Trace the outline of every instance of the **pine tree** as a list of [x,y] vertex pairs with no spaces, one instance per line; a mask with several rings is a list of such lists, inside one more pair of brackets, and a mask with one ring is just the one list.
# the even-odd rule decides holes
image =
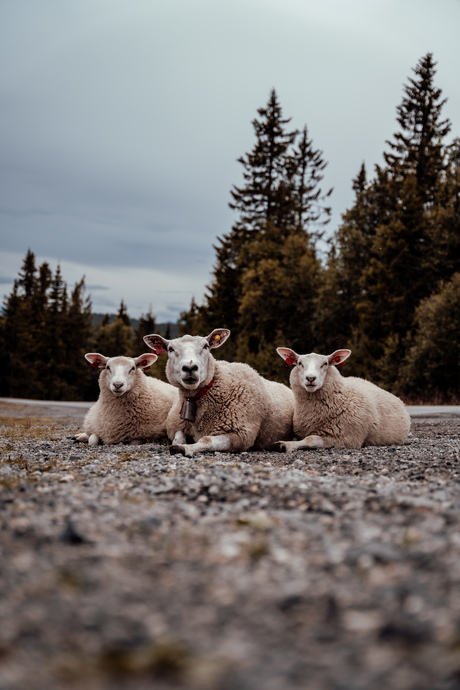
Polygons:
[[97,398],[98,391],[94,385],[94,379],[91,375],[91,371],[84,360],[84,356],[88,349],[93,333],[90,295],[85,297],[85,276],[75,284],[70,296],[68,307],[63,315],[62,336],[63,348],[60,366],[61,380],[59,388],[59,399],[68,400],[93,400]]
[[361,343],[355,335],[359,330],[360,317],[357,308],[363,297],[363,276],[373,256],[372,248],[378,227],[393,215],[397,201],[392,190],[392,183],[387,172],[377,165],[375,179],[368,183],[366,169],[363,163],[357,176],[352,182],[352,187],[355,193],[354,205],[344,213],[342,223],[330,241],[330,249],[322,282],[319,284],[314,323],[317,347],[322,352],[332,351],[340,347],[349,347],[353,343],[354,356],[346,368],[353,373],[363,373],[359,367]]
[[[43,380],[40,366],[43,360],[42,352],[44,331],[44,313],[38,310],[35,298],[37,282],[37,272],[35,255],[32,251],[28,250],[18,277],[14,284],[12,294],[5,300],[4,313],[4,342],[3,349],[6,354],[7,370],[5,381],[6,394],[11,396],[37,398],[43,397]],[[47,274],[44,266],[41,274]]]
[[229,204],[232,209],[239,211],[241,224],[252,230],[258,229],[261,223],[275,222],[279,228],[284,223],[285,215],[282,211],[284,205],[286,190],[286,153],[297,137],[297,130],[286,132],[285,127],[291,120],[282,118],[282,110],[276,93],[273,88],[266,107],[258,110],[259,118],[252,121],[256,137],[256,143],[251,151],[238,159],[244,168],[243,177],[246,184],[242,187],[234,187],[231,193],[234,202]]
[[417,305],[432,292],[440,278],[441,256],[450,252],[440,241],[439,218],[446,215],[439,210],[442,190],[447,193],[446,181],[449,176],[447,150],[443,140],[450,130],[450,121],[441,119],[442,105],[441,90],[434,87],[435,65],[431,54],[427,54],[416,66],[414,79],[410,78],[401,104],[397,109],[397,121],[401,128],[388,143],[390,150],[384,153],[385,167],[376,166],[375,178],[367,183],[363,169],[354,183],[356,196],[354,206],[343,215],[343,222],[334,239],[337,258],[335,264],[337,286],[347,285],[343,301],[350,328],[350,338],[358,373],[374,379],[387,386],[397,384],[399,363],[404,357]]
[[[231,208],[239,214],[230,232],[222,236],[215,247],[217,259],[203,307],[193,302],[189,311],[181,315],[181,332],[207,332],[218,326],[228,327],[233,334],[224,351],[215,353],[229,359],[244,359],[253,363],[264,373],[271,369],[277,331],[273,324],[279,318],[278,330],[286,340],[304,341],[311,342],[312,308],[312,289],[316,289],[319,266],[314,245],[331,213],[326,201],[332,190],[323,193],[320,186],[325,166],[321,151],[315,150],[305,127],[298,142],[299,131],[287,129],[290,119],[284,119],[277,95],[273,89],[266,107],[258,110],[259,119],[252,121],[256,139],[253,150],[238,159],[243,167],[244,186],[233,186]],[[302,314],[308,310],[308,315],[300,329],[293,315],[295,311]],[[304,273],[299,276],[299,266]]]
[[239,334],[237,342],[237,359],[245,361],[255,367],[260,373],[273,379],[286,380],[286,370],[275,356],[275,348],[284,343],[299,351],[313,347],[312,318],[320,269],[320,265],[315,252],[306,242],[304,238],[295,233],[290,234],[280,245],[278,228],[269,223],[264,234],[255,242],[251,244],[252,262],[242,278],[242,297],[239,309]]
[[428,212],[428,230],[431,240],[432,253],[431,257],[432,269],[434,273],[436,282],[446,281],[450,280],[453,274],[460,269],[460,139],[456,138],[448,148],[447,165],[440,184],[437,190],[437,197]]
[[313,230],[316,224],[323,226],[329,222],[331,213],[331,207],[324,204],[332,193],[332,187],[325,194],[319,186],[324,177],[323,172],[327,165],[322,156],[322,151],[314,149],[312,140],[308,138],[307,127],[305,126],[301,134],[300,140],[291,157],[291,168],[289,177],[293,188],[292,198],[293,202],[294,217],[291,223],[299,234],[304,235],[308,227],[308,237],[318,239],[324,235],[320,230]]
[[94,350],[108,357],[123,356],[133,356],[138,346],[134,330],[131,325],[130,319],[127,312],[126,306],[122,299],[116,318],[111,324],[108,318],[103,320],[95,338]]
[[397,179],[404,179],[408,174],[415,173],[418,190],[424,204],[433,201],[440,175],[445,169],[445,152],[443,141],[451,128],[450,120],[441,120],[441,110],[447,99],[441,99],[442,91],[434,86],[435,68],[436,64],[431,53],[427,53],[419,62],[414,70],[416,78],[409,78],[409,84],[404,86],[405,95],[397,110],[397,121],[400,126],[400,131],[394,134],[394,141],[388,141],[391,151],[383,154],[385,161]]
[[36,275],[36,271],[35,254],[29,249],[23,261],[22,271],[19,272],[18,286],[22,289],[24,298],[26,300],[31,299],[34,292],[37,278]]
[[136,330],[136,339],[140,346],[144,346],[143,341],[144,336],[158,332],[157,329],[156,319],[152,313],[152,309],[151,306],[149,310],[146,314],[142,314],[139,320]]
[[415,328],[401,372],[401,386],[406,393],[417,401],[459,403],[460,399],[460,273],[456,273],[450,281],[441,285],[440,290],[421,302],[415,314]]
[[34,253],[29,250],[24,260],[22,268],[9,296],[5,299],[3,313],[0,317],[0,356],[2,367],[0,378],[1,393],[6,396],[27,397],[39,399],[83,399],[85,392],[85,378],[80,375],[83,354],[87,352],[92,328],[91,306],[89,300],[83,303],[84,280],[77,283],[69,301],[66,287],[59,267],[53,276],[46,261],[37,270]]
[[125,304],[123,299],[122,298],[120,305],[116,318],[121,320],[125,326],[131,327],[131,321],[129,316],[127,310],[126,304]]

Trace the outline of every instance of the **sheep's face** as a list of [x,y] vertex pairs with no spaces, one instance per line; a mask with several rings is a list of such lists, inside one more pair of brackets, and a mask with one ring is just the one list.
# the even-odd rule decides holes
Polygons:
[[289,364],[296,367],[294,376],[295,375],[299,384],[309,393],[313,393],[321,389],[323,385],[330,367],[342,364],[351,353],[351,350],[338,350],[328,356],[313,353],[304,355],[299,355],[292,350],[285,348],[278,348],[276,352]]
[[172,340],[167,340],[156,334],[143,337],[144,341],[158,354],[167,351],[168,359],[166,370],[167,378],[171,384],[186,391],[194,391],[201,388],[209,383],[213,376],[214,370],[214,360],[210,350],[223,344],[231,333],[226,329],[216,329],[207,337],[186,335]]
[[103,368],[105,370],[102,375],[101,384],[111,391],[115,397],[120,397],[128,392],[132,387],[139,370],[148,369],[157,360],[157,355],[150,353],[142,355],[134,359],[129,357],[120,356],[111,358],[106,357],[97,353],[89,353],[84,356],[95,369]]
[[106,372],[105,379],[107,388],[117,397],[120,397],[129,391],[133,385],[134,379],[137,374],[137,370],[133,359],[125,357],[116,357],[108,360],[106,367]]

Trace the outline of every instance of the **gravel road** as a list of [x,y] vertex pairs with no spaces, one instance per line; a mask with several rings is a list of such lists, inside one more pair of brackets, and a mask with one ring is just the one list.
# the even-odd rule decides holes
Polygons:
[[204,455],[192,460],[170,455],[166,446],[156,444],[89,447],[72,442],[85,409],[51,410],[0,401],[0,689],[5,690],[172,690],[459,690],[460,682],[460,416],[414,417],[411,436],[402,447],[300,451],[291,455],[262,452]]

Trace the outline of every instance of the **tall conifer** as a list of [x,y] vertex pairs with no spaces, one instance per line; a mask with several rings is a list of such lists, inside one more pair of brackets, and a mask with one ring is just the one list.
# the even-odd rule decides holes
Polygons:
[[[236,358],[250,361],[262,371],[268,372],[277,335],[282,333],[286,342],[311,342],[312,308],[312,294],[315,290],[320,267],[314,244],[330,214],[327,200],[332,190],[323,192],[320,185],[326,165],[320,150],[315,150],[305,127],[301,133],[288,127],[290,119],[284,118],[277,94],[272,90],[266,107],[258,109],[258,117],[252,123],[256,139],[253,149],[238,159],[243,167],[243,186],[233,186],[231,208],[239,215],[230,232],[218,239],[213,279],[205,298],[205,304],[200,307],[193,302],[190,310],[182,315],[181,330],[188,328],[192,332],[205,331],[221,325],[230,328],[233,336],[222,355],[229,359]],[[294,312],[299,314],[297,321]]]

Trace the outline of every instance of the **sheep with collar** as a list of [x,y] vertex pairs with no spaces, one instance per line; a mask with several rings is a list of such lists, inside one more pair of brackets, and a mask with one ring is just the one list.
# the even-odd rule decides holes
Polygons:
[[90,445],[97,445],[101,440],[104,444],[131,443],[140,443],[142,439],[157,439],[166,437],[166,418],[173,403],[177,396],[177,391],[173,386],[144,374],[157,359],[157,355],[151,353],[143,354],[135,358],[120,356],[110,358],[98,353],[88,353],[84,356],[94,369],[102,369],[99,378],[100,395],[97,401],[88,411],[84,420],[84,432],[78,434],[74,437],[77,441],[86,442]]
[[314,353],[303,355],[299,355],[289,348],[281,347],[276,351],[293,368],[290,375],[290,384],[295,397],[294,434],[298,440],[290,441],[280,440],[278,446],[279,450],[289,452],[305,449],[326,448],[333,446],[351,448],[359,448],[370,445],[388,445],[404,443],[410,430],[410,417],[402,401],[394,395],[364,379],[355,377],[342,377],[336,367],[341,365],[352,352],[346,349],[338,350],[327,356]]
[[[167,353],[166,375],[170,383],[179,390],[179,397],[173,405],[167,419],[168,436],[172,441],[169,452],[192,457],[198,453],[217,451],[237,453],[251,449],[269,449],[278,439],[292,439],[292,422],[294,407],[294,397],[291,390],[285,385],[265,379],[247,364],[213,359],[211,350],[224,344],[230,335],[229,329],[218,328],[206,337],[186,335],[169,341],[158,334],[144,336],[144,341],[156,354]],[[195,443],[187,443],[187,437],[191,437]]]

